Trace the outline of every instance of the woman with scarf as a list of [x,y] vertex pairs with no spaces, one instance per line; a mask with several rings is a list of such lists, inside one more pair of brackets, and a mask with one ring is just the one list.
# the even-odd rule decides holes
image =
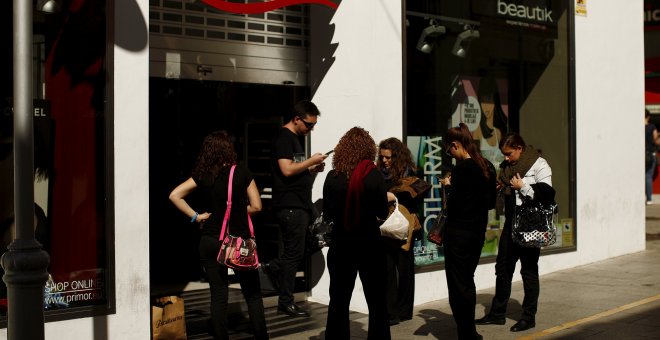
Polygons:
[[492,301],[490,311],[482,318],[475,321],[476,324],[484,325],[491,324],[504,325],[507,306],[511,292],[512,277],[517,261],[521,261],[521,268],[520,272],[523,280],[524,296],[522,307],[523,312],[521,318],[509,329],[513,332],[524,331],[535,327],[535,317],[540,289],[539,284],[538,263],[540,252],[540,248],[523,247],[513,242],[511,232],[515,206],[521,206],[523,196],[533,199],[543,193],[535,193],[535,188],[544,188],[542,182],[552,187],[552,171],[547,161],[539,155],[538,151],[530,145],[526,145],[522,137],[515,133],[509,133],[500,141],[500,149],[506,159],[500,166],[501,170],[498,179],[498,184],[503,192],[505,200],[505,223],[500,238],[496,266],[496,291]]
[[359,273],[369,311],[368,339],[391,339],[386,304],[386,288],[383,283],[387,276],[385,255],[379,229],[380,222],[388,216],[387,193],[383,177],[373,162],[376,156],[376,146],[373,139],[366,130],[355,126],[345,134],[334,149],[333,170],[328,173],[324,185],[323,192],[324,202],[323,213],[325,217],[335,222],[332,232],[332,242],[329,248],[327,260],[330,277],[330,298],[325,339],[350,339],[349,305],[357,276]]
[[[413,315],[415,278],[414,265],[414,252],[410,249],[413,236],[406,241],[399,241],[391,239],[383,240],[386,242],[387,268],[388,275],[387,282],[388,312],[390,325],[395,325],[404,320],[410,320]],[[391,137],[380,142],[378,148],[379,156],[377,162],[377,167],[384,176],[387,190],[394,193],[400,205],[405,206],[412,215],[417,211],[423,195],[404,190],[396,190],[403,187],[402,179],[406,177],[415,176],[416,169],[412,159],[411,153],[405,144],[395,137]]]
[[443,238],[445,261],[445,270],[448,289],[449,301],[453,316],[457,325],[458,339],[463,340],[483,339],[481,335],[477,333],[474,321],[476,302],[476,289],[474,281],[474,273],[478,264],[484,242],[489,210],[494,206],[496,185],[494,166],[482,157],[467,126],[462,123],[457,127],[449,129],[444,140],[447,154],[457,160],[450,177],[443,179],[442,184],[449,187],[449,196],[447,200],[447,220]]

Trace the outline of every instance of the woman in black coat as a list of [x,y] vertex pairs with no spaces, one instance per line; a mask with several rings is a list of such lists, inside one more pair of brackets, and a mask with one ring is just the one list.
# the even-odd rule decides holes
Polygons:
[[387,193],[383,177],[373,162],[376,155],[375,142],[366,130],[355,126],[345,134],[336,146],[332,164],[334,169],[328,173],[324,184],[323,193],[324,201],[323,214],[326,219],[334,221],[332,233],[332,243],[329,248],[327,261],[330,278],[330,298],[325,339],[350,339],[349,305],[357,276],[359,273],[369,311],[368,339],[387,340],[391,338],[387,315],[385,282],[387,275],[385,254],[380,234],[379,225],[388,216]]
[[484,242],[489,210],[494,206],[496,183],[494,166],[482,157],[473,140],[470,132],[466,125],[462,123],[457,127],[449,129],[444,140],[447,153],[457,161],[450,177],[443,179],[443,184],[449,187],[449,196],[447,202],[447,222],[444,237],[445,270],[448,288],[450,306],[457,326],[459,339],[483,339],[481,335],[477,333],[474,321],[476,301],[476,290],[474,280],[474,274],[480,258]]

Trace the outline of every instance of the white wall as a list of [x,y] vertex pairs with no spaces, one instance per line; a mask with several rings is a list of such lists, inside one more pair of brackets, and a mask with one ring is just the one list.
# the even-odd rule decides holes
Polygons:
[[[540,273],[544,274],[642,250],[645,246],[643,142],[642,124],[644,76],[643,71],[644,58],[642,0],[633,0],[624,2],[588,2],[588,17],[575,17],[576,75],[577,213],[575,217],[577,230],[577,252],[545,256],[540,259]],[[391,136],[401,137],[401,16],[400,4],[396,1],[343,1],[333,19],[336,29],[333,40],[339,44],[335,55],[336,60],[313,98],[323,113],[312,139],[312,152],[329,150],[349,127],[359,125],[371,131],[376,141]],[[415,304],[446,298],[447,288],[443,270],[416,275]],[[494,287],[494,263],[479,265],[475,274],[477,289]],[[327,271],[311,293],[310,300],[328,303],[328,282]],[[351,309],[366,312],[366,304],[359,284],[353,294]],[[315,181],[314,198],[320,198],[324,175]],[[557,172],[569,169],[552,169]]]
[[[401,138],[402,126],[402,50],[401,4],[399,1],[379,0],[364,0],[356,1],[346,0],[341,2],[331,22],[336,26],[332,42],[338,43],[334,63],[315,93],[312,99],[322,113],[317,126],[312,134],[311,152],[324,152],[333,148],[344,133],[352,127],[359,126],[369,131],[376,143],[391,136]],[[311,293],[310,300],[328,303],[328,278],[326,270],[324,275]],[[366,305],[359,281],[355,288],[352,309],[366,311]],[[321,197],[325,173],[316,178],[313,193],[314,200]],[[330,170],[331,158],[326,161],[326,169]],[[312,25],[314,25],[314,12],[312,12]],[[310,67],[315,67],[314,60]]]
[[576,17],[576,92],[577,156],[578,242],[580,259],[574,259],[577,265],[645,249],[644,170],[643,153],[644,147],[643,122],[644,100],[644,35],[642,17],[638,14],[643,12],[643,0],[621,2],[589,2],[588,17]]
[[[148,99],[149,95],[148,76],[148,41],[144,40],[146,44],[143,49],[135,49],[136,45],[128,44],[129,50],[114,45],[114,112],[115,234],[115,265],[116,313],[112,315],[46,323],[45,328],[46,339],[113,339],[117,340],[138,339],[150,339],[150,316],[148,186]],[[140,26],[140,20],[125,20],[142,16],[142,22],[148,22],[148,0],[143,0],[115,1],[116,34],[126,36],[127,32],[141,37],[140,32],[145,32],[145,40],[147,27],[130,27],[130,22]]]

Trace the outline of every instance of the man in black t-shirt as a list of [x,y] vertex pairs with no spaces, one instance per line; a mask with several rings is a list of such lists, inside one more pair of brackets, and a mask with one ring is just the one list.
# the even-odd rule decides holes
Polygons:
[[262,265],[265,271],[279,290],[278,310],[292,316],[310,316],[307,312],[299,308],[294,302],[293,295],[296,271],[304,256],[306,229],[312,222],[312,207],[311,192],[315,174],[324,170],[324,161],[327,156],[320,153],[315,154],[307,159],[304,147],[304,137],[312,131],[320,113],[316,105],[309,101],[301,101],[294,106],[292,118],[281,128],[273,142],[271,158],[273,173],[273,207],[279,222],[282,234],[283,250],[279,258]]

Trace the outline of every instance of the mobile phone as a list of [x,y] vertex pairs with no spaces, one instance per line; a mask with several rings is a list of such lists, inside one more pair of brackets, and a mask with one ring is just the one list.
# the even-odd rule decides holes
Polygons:
[[326,157],[327,156],[333,153],[334,152],[334,148],[333,150],[331,150],[325,153]]

